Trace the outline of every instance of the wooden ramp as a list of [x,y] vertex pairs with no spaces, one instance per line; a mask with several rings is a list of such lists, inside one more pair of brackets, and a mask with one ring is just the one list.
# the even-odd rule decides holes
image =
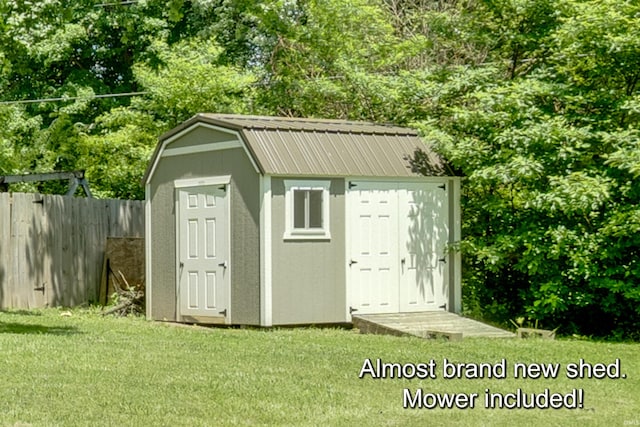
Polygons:
[[473,337],[506,338],[513,338],[516,334],[453,313],[442,311],[434,311],[430,312],[354,315],[352,319],[354,326],[359,329],[361,333],[384,334],[400,336],[412,335],[424,338],[434,338],[443,337],[453,341]]

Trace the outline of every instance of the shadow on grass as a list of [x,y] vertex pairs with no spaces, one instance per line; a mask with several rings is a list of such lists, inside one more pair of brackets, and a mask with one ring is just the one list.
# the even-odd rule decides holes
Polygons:
[[0,310],[0,313],[4,313],[12,315],[31,316],[39,316],[43,315],[39,312],[30,310],[16,309],[2,309],[4,310]]
[[80,333],[75,327],[67,326],[48,326],[36,324],[5,322],[0,320],[0,334],[4,333],[23,334],[39,334],[62,335],[71,335]]

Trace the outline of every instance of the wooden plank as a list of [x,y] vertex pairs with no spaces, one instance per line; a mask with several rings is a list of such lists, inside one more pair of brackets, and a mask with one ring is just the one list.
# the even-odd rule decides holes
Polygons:
[[30,232],[29,221],[33,207],[31,194],[14,194],[13,201],[12,219],[13,261],[13,272],[11,280],[12,284],[12,298],[11,307],[24,308],[28,309],[34,306],[30,300],[31,292],[33,288],[33,277],[32,273],[35,269],[31,270],[29,264],[32,260],[29,247],[28,236]]
[[55,198],[48,196],[42,196],[43,200],[42,231],[40,238],[43,246],[45,249],[43,255],[43,263],[42,280],[45,285],[45,291],[43,301],[43,306],[50,306],[52,297],[55,291],[55,252],[56,232],[57,228],[52,213],[55,208]]
[[67,268],[65,261],[68,236],[66,228],[63,226],[65,213],[64,208],[64,199],[59,196],[53,196],[49,198],[48,203],[51,207],[51,216],[49,219],[50,232],[48,237],[49,243],[49,249],[51,253],[52,264],[51,269],[51,283],[52,291],[48,298],[49,305],[54,306],[64,305],[60,298],[63,293],[61,288],[64,280],[64,273]]
[[9,282],[12,276],[11,267],[12,263],[11,250],[12,246],[11,231],[11,206],[12,200],[10,193],[0,193],[0,308],[6,308],[10,306],[10,286]]
[[[85,288],[90,285],[89,281],[86,275],[86,270],[85,265],[88,260],[92,259],[92,254],[87,252],[85,236],[88,226],[86,221],[88,216],[83,215],[86,210],[86,199],[82,198],[74,198],[74,221],[71,225],[74,233],[74,243],[72,257],[74,261],[75,273],[74,275],[77,279],[70,283],[73,290],[71,294],[71,299],[68,305],[73,306],[79,305],[86,301],[85,297],[86,295]],[[78,255],[83,254],[83,256]]]
[[85,239],[85,251],[91,254],[91,262],[87,256],[87,261],[85,265],[85,272],[86,282],[84,300],[93,302],[97,301],[98,295],[98,291],[101,269],[101,262],[95,262],[101,259],[104,245],[104,240],[100,240],[98,231],[101,226],[101,204],[92,199],[88,204],[87,210],[89,214],[87,219],[88,223],[84,231]]
[[43,307],[45,304],[45,294],[50,288],[50,284],[44,280],[44,272],[47,268],[45,254],[47,250],[43,237],[45,230],[46,217],[44,208],[45,202],[44,196],[31,194],[21,196],[25,196],[25,210],[18,213],[23,216],[25,231],[25,252],[27,264],[26,266],[28,281],[27,283],[22,284],[23,291],[27,294],[29,308]]
[[353,316],[353,325],[358,329],[361,334],[374,334],[381,335],[404,336],[412,335],[411,334],[389,325],[366,318],[359,316]]
[[144,237],[144,206],[143,202],[135,201],[116,201],[110,200],[110,210],[109,237]]

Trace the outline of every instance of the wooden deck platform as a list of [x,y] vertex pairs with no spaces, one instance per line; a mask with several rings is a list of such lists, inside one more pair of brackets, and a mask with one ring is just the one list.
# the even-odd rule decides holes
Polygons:
[[464,338],[479,337],[502,338],[511,338],[516,337],[514,333],[488,325],[484,323],[452,313],[443,311],[383,314],[354,315],[352,319],[354,326],[359,329],[361,333],[386,334],[399,336],[412,335],[424,338],[431,338],[444,337],[450,340],[460,340]]

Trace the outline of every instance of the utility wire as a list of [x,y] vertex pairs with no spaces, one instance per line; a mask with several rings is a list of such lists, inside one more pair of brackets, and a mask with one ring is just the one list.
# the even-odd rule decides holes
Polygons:
[[106,98],[122,97],[131,96],[144,95],[150,93],[145,91],[146,92],[134,92],[111,94],[106,94],[86,96],[66,97],[49,98],[35,99],[24,100],[4,101],[0,101],[0,105],[5,105],[24,104],[33,103],[52,102],[65,101],[85,99]]
[[135,4],[139,2],[138,0],[134,0],[130,1],[125,1],[114,3],[103,3],[97,4],[93,7],[106,7],[110,6],[127,5]]

